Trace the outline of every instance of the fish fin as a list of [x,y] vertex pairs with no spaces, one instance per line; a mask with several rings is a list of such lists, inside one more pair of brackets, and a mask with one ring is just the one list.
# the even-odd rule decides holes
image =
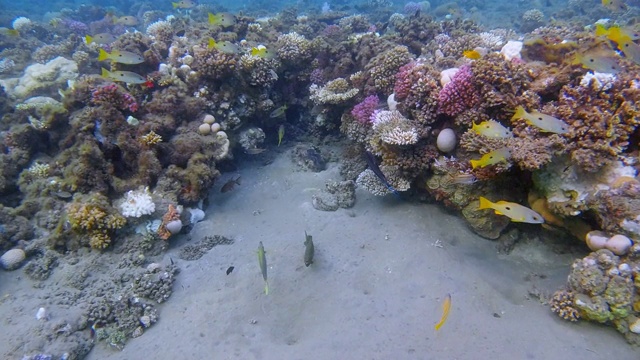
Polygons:
[[526,113],[526,112],[522,106],[521,105],[516,108],[516,112],[515,113],[511,119],[512,120],[520,119],[525,117]]
[[608,30],[601,24],[596,24],[596,28],[595,33],[596,36],[604,36],[608,35]]
[[99,49],[98,61],[102,61],[107,60],[110,54],[106,52],[107,51],[102,48]]
[[487,199],[481,196],[480,198],[479,196],[479,203],[480,201],[479,209],[487,209],[492,208],[493,203]]
[[498,210],[496,210],[494,209],[495,214],[499,215],[503,215],[507,216],[505,214]]
[[93,41],[93,37],[89,35],[85,35],[85,39],[87,44],[91,44]]

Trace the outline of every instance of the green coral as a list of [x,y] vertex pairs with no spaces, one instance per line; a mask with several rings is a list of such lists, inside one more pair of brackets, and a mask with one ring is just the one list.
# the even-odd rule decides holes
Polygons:
[[581,317],[585,318],[585,319],[601,323],[605,323],[614,319],[614,315],[610,311],[609,306],[603,298],[598,296],[594,297],[590,297],[584,294],[577,294],[575,297],[574,304],[580,313]]

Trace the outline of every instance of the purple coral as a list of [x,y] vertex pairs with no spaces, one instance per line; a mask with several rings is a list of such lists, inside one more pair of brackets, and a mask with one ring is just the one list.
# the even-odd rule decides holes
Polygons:
[[371,118],[379,103],[379,98],[375,95],[370,95],[361,102],[354,106],[350,114],[359,122],[363,124],[367,124],[371,122]]
[[89,32],[89,30],[88,26],[84,23],[76,20],[70,19],[63,19],[61,22],[62,26],[63,26],[73,32],[79,34],[85,34]]
[[416,65],[416,62],[411,62],[401,67],[396,75],[396,81],[394,87],[395,100],[402,100],[406,98],[409,94],[411,89],[412,83],[415,79],[411,76],[412,72]]
[[480,103],[480,97],[476,89],[473,81],[474,77],[470,65],[465,65],[458,70],[452,78],[450,82],[445,85],[438,95],[438,112],[451,116],[455,116],[472,107]]
[[116,84],[110,83],[93,89],[91,95],[91,102],[96,104],[103,103],[109,103],[121,110],[128,110],[135,113],[138,109],[138,105],[134,97],[130,94],[126,92]]

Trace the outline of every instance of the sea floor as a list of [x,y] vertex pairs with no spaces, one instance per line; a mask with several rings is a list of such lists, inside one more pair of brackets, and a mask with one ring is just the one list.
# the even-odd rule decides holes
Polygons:
[[[214,188],[205,220],[195,225],[191,233],[174,238],[161,263],[175,262],[180,269],[171,298],[160,306],[159,321],[120,351],[99,342],[92,350],[87,359],[478,359],[639,359],[640,351],[631,347],[615,329],[585,322],[573,323],[563,321],[542,304],[537,295],[550,294],[565,283],[572,260],[584,254],[558,254],[534,239],[519,242],[510,254],[498,254],[496,243],[482,238],[469,231],[463,219],[443,210],[442,206],[402,201],[394,196],[376,197],[358,188],[356,204],[352,209],[324,212],[313,209],[311,198],[329,180],[339,180],[338,163],[330,163],[326,171],[315,173],[297,170],[290,157],[290,150],[281,149],[281,153],[265,163],[266,153],[243,161],[238,172],[225,174],[220,184],[235,175],[242,175],[242,184],[224,195]],[[0,273],[0,295],[13,294],[1,302],[2,334],[0,338],[0,354],[17,353],[11,338],[36,322],[35,314],[48,288],[60,293],[61,287],[46,282],[38,289],[19,271]],[[210,235],[222,235],[235,239],[232,245],[217,245],[197,261],[180,260],[179,249]],[[266,250],[270,290],[268,297],[265,293],[255,251],[261,240]],[[305,230],[314,237],[315,263],[305,268],[303,261]],[[433,330],[441,315],[443,299],[449,293],[453,302],[448,320],[439,331]],[[227,267],[234,266],[233,272],[226,276]],[[99,274],[94,274],[93,281],[100,281]]]

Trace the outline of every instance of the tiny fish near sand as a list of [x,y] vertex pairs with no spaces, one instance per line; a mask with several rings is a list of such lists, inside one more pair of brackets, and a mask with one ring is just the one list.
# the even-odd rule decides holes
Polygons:
[[235,179],[231,179],[226,182],[222,187],[220,191],[221,193],[225,193],[234,190],[236,185],[241,185],[241,176],[239,176]]
[[258,258],[259,264],[261,271],[265,284],[265,289],[264,287],[265,295],[268,295],[269,290],[267,276],[267,264],[265,252],[264,247],[262,242],[259,242],[258,253]]
[[443,303],[443,312],[440,320],[434,327],[436,331],[440,329],[443,326],[447,319],[450,311],[451,305],[451,295],[447,294]]
[[305,239],[304,246],[305,244],[304,262],[306,267],[308,267],[313,263],[314,251],[314,246],[312,238],[312,235],[307,234],[306,230],[305,232]]

